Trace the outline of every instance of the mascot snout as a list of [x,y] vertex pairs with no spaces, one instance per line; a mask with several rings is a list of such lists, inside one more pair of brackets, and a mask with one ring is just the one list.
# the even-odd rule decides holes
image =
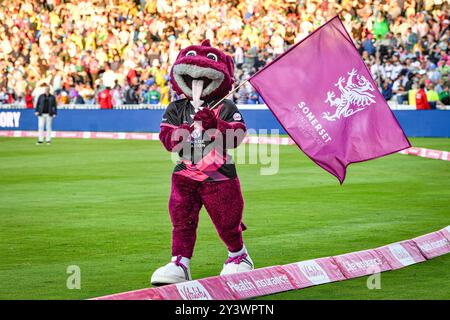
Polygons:
[[[199,45],[193,45],[181,50],[171,70],[171,76],[170,81],[176,93],[179,95],[183,94],[190,99],[194,99],[196,94],[203,100],[207,102],[217,98],[225,96],[231,89],[234,81],[234,67],[232,58],[219,50],[215,48],[211,47],[209,40],[205,40]],[[196,93],[196,89],[201,92]]]

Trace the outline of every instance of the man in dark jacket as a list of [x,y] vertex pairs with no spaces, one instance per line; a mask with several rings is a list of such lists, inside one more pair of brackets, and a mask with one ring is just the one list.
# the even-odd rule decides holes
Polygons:
[[139,96],[138,89],[139,89],[138,85],[130,85],[128,89],[126,90],[125,95],[124,104],[129,105],[139,104]]
[[57,106],[56,99],[54,95],[50,94],[50,89],[47,85],[45,88],[45,93],[41,94],[38,98],[35,110],[35,114],[38,118],[38,122],[39,136],[37,144],[42,144],[44,139],[44,125],[46,129],[46,143],[49,144],[51,143],[51,133],[52,120],[57,114]]

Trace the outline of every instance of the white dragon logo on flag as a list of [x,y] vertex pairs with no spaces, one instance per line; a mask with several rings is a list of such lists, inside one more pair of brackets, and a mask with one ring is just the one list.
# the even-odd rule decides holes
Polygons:
[[[341,90],[341,97],[335,97],[335,93],[332,91],[328,91],[325,102],[336,109],[335,113],[331,115],[330,112],[324,112],[322,117],[329,121],[334,121],[341,118],[342,115],[345,118],[365,109],[371,104],[375,103],[375,95],[371,93],[375,90],[371,83],[362,75],[357,74],[357,70],[353,68],[351,72],[348,72],[348,78],[346,82],[344,77],[340,77],[338,81],[335,85]],[[356,83],[353,82],[356,75]]]

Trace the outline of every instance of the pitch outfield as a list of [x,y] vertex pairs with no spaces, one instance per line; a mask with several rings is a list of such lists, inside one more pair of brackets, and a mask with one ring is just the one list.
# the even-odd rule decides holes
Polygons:
[[[55,140],[52,146],[36,146],[33,139],[1,138],[0,147],[0,299],[82,299],[147,287],[152,270],[167,262],[170,255],[170,220],[166,210],[172,167],[169,154],[157,142],[104,140]],[[346,183],[341,187],[336,179],[315,165],[294,146],[281,146],[280,173],[272,176],[260,176],[258,165],[238,165],[246,206],[243,221],[250,227],[244,234],[247,246],[257,267],[287,263],[371,248],[431,232],[450,224],[450,162],[397,154],[350,166]],[[450,299],[450,255],[381,275],[382,290],[367,290],[365,277],[271,296],[264,299]],[[217,275],[227,254],[206,214],[202,210],[195,256],[191,263],[193,278]],[[81,269],[81,290],[67,290],[66,285],[66,267],[77,264]],[[450,139],[411,139],[412,145],[450,151]]]

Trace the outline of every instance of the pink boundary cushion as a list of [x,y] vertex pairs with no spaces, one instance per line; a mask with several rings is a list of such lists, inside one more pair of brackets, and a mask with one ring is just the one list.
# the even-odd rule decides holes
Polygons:
[[378,272],[382,272],[384,271],[391,270],[391,268],[384,256],[379,254],[373,249],[371,249],[337,256],[333,257],[342,272],[347,279],[364,276]]
[[437,231],[412,239],[418,247],[422,253],[428,260],[433,258],[450,252],[450,240],[445,236],[443,232]]
[[375,249],[380,255],[384,256],[389,264],[394,270],[425,261],[426,260],[416,245],[412,240],[407,240],[399,242],[380,247]]
[[161,299],[168,300],[235,300],[234,296],[226,286],[222,278],[217,276],[213,277],[190,281],[156,288]]
[[157,289],[160,291],[160,295],[166,300],[204,300],[223,299],[222,295],[223,287],[221,286],[215,289],[214,283],[220,283],[220,279],[217,279],[217,277],[212,277],[208,282],[204,279],[200,280],[196,280],[160,287]]
[[335,262],[332,257],[326,257],[324,258],[315,259],[284,265],[283,268],[288,272],[289,272],[294,280],[294,284],[298,290],[299,289],[311,286],[327,283],[344,280],[346,279]]
[[443,230],[440,230],[445,237],[450,241],[450,226],[446,226],[448,227],[441,229]]
[[97,300],[159,300],[163,299],[178,300],[203,300],[207,299],[226,300],[245,299],[307,287],[324,283],[343,280],[404,267],[408,265],[425,261],[424,256],[428,259],[450,252],[450,226],[435,232],[409,240],[402,241],[374,249],[361,251],[347,254],[298,262],[282,266],[275,266],[258,269],[244,273],[206,278],[163,287],[142,289],[95,298]]
[[273,266],[242,273],[227,275],[221,277],[236,299],[244,299],[296,289],[292,276],[280,266]]
[[159,294],[157,290],[154,288],[147,288],[143,289],[137,290],[127,292],[104,296],[93,299],[95,300],[162,300],[162,298]]

